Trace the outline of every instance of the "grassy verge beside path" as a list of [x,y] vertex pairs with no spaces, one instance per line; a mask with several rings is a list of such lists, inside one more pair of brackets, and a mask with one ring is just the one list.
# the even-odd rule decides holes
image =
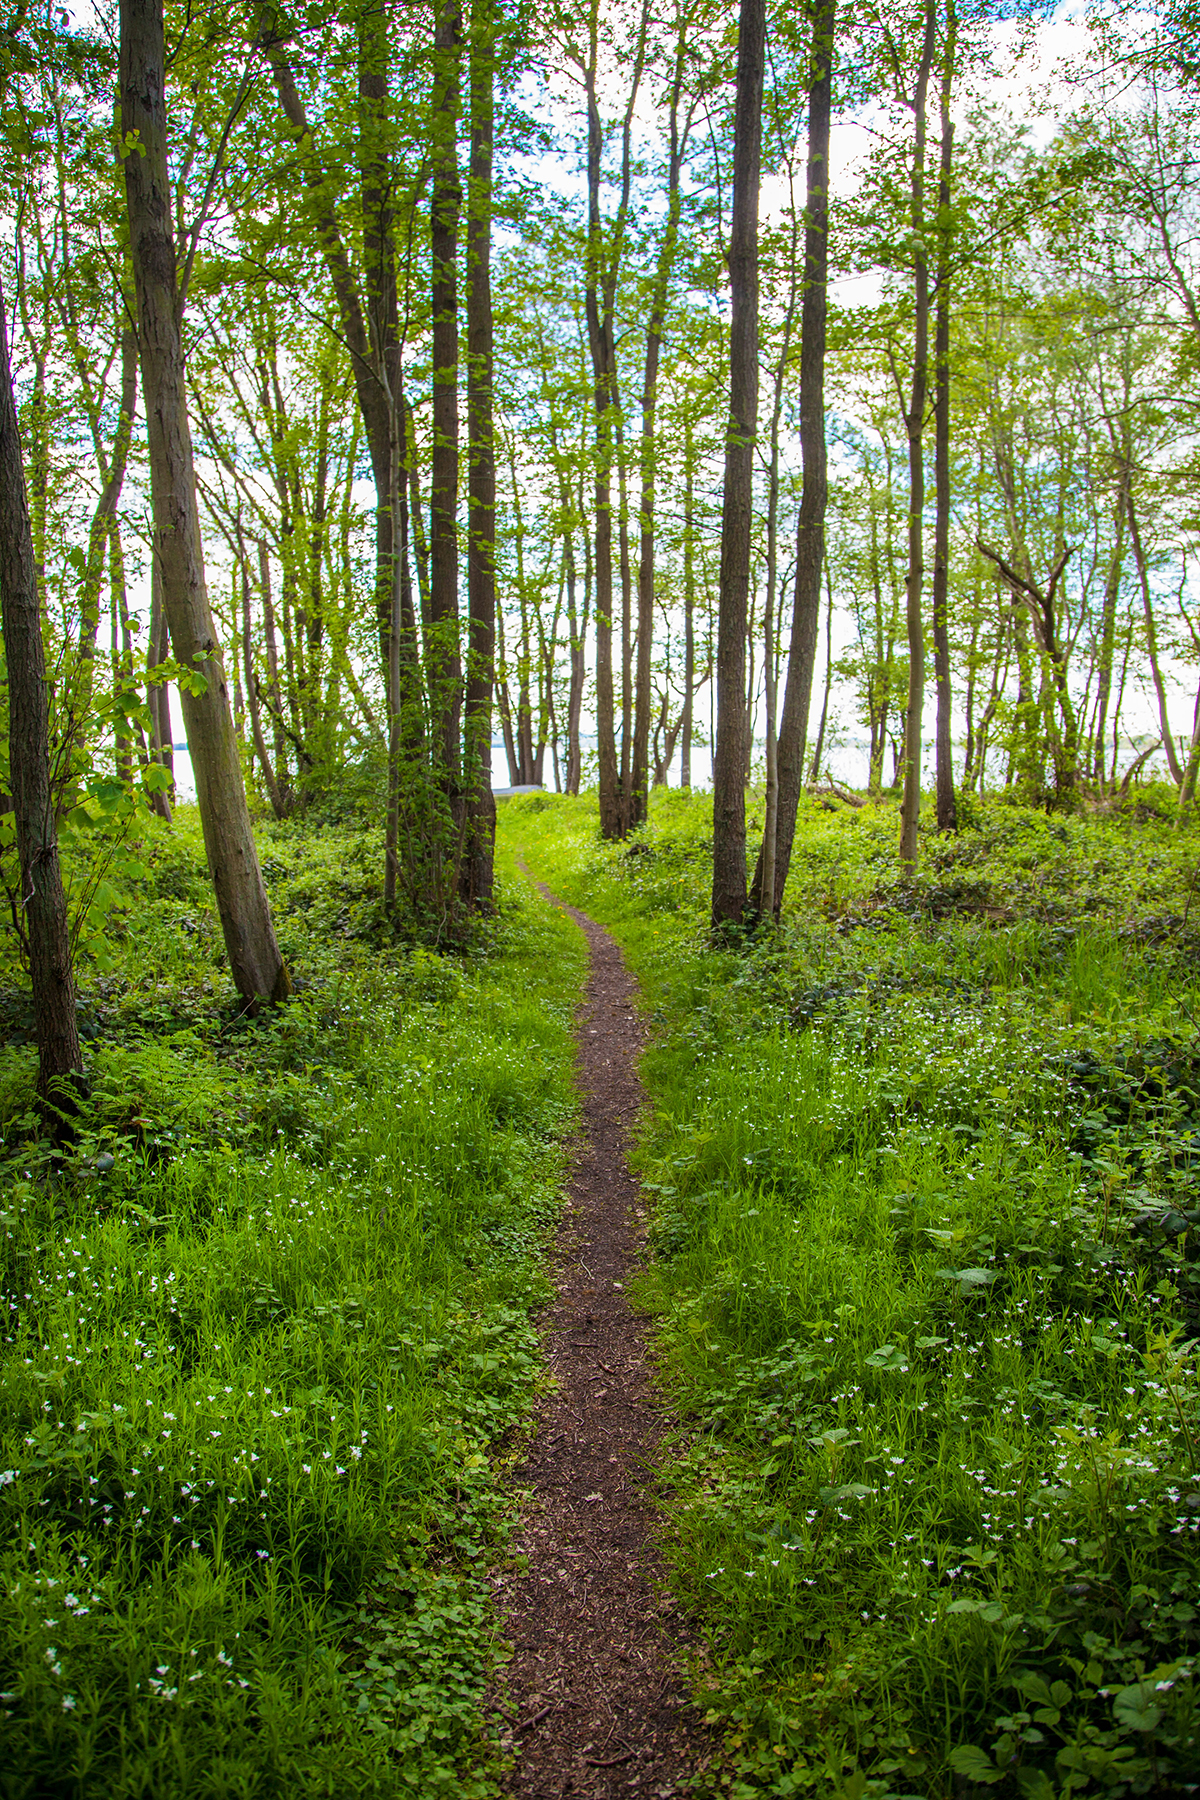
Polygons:
[[185,822],[141,848],[148,875],[130,893],[111,971],[84,990],[94,1101],[79,1154],[60,1170],[27,1139],[33,1052],[21,1044],[19,990],[3,995],[9,1044],[0,1054],[0,1121],[6,1154],[0,1260],[5,1322],[0,1354],[0,1791],[10,1800],[353,1795],[477,1796],[494,1791],[478,1708],[496,1632],[483,1567],[503,1532],[504,1438],[525,1411],[541,1365],[528,1311],[547,1293],[537,1250],[555,1213],[561,1134],[572,1118],[570,1022],[585,955],[575,927],[508,886],[501,918],[470,955],[453,958],[389,948],[374,924],[377,834],[268,829],[263,854],[281,938],[297,979],[297,1001],[257,1025],[231,1017],[198,836]]
[[653,1102],[639,1163],[655,1205],[656,1264],[642,1286],[684,1425],[666,1467],[677,1501],[667,1546],[679,1590],[708,1631],[697,1683],[729,1746],[734,1794],[1053,1800],[1058,1796],[1200,1793],[1200,1722],[1193,1679],[1200,1642],[1200,954],[1199,839],[1151,816],[1067,821],[998,806],[955,840],[927,840],[924,875],[910,888],[897,881],[894,816],[876,809],[802,812],[783,936],[732,955],[705,948],[711,818],[708,800],[658,795],[649,827],[629,846],[601,846],[589,802],[513,801],[503,821],[540,876],[615,932],[643,981],[659,1032],[645,1065]]

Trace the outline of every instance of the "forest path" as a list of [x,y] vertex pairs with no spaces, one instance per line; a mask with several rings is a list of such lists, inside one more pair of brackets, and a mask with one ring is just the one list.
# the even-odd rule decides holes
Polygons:
[[674,1651],[687,1638],[663,1581],[652,1539],[657,1516],[644,1481],[664,1423],[652,1395],[643,1330],[624,1293],[642,1245],[640,1193],[625,1161],[630,1131],[644,1096],[635,1065],[644,1037],[634,1003],[636,984],[609,933],[538,886],[580,926],[589,942],[590,970],[577,1022],[578,1070],[584,1121],[555,1252],[557,1296],[540,1323],[555,1388],[535,1405],[535,1435],[514,1478],[531,1492],[512,1546],[528,1558],[527,1572],[502,1571],[496,1582],[498,1602],[515,1649],[497,1701],[513,1721],[503,1738],[518,1750],[507,1792],[521,1800],[603,1800],[616,1795],[683,1796],[711,1755],[712,1744],[688,1700]]

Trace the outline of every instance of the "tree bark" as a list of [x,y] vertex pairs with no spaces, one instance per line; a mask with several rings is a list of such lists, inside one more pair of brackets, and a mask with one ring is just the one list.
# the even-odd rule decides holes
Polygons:
[[765,50],[765,0],[740,0],[732,207],[729,261],[731,291],[730,366],[730,409],[726,440],[718,624],[716,745],[713,768],[714,847],[711,919],[717,934],[741,924],[746,914],[745,815],[746,648],[753,498],[753,456],[758,402],[758,217],[760,193],[761,121]]
[[936,297],[934,430],[935,440],[935,520],[932,595],[936,706],[935,767],[937,831],[956,832],[957,820],[951,736],[952,695],[948,623],[950,506],[951,502],[950,431],[951,372],[950,368],[952,220],[952,168],[954,127],[950,112],[958,23],[955,0],[947,0],[946,28],[940,96],[940,147],[937,292]]
[[169,788],[154,791],[151,796],[152,810],[167,823],[171,822],[174,797],[173,739],[168,682],[154,682],[153,670],[168,658],[166,623],[162,607],[161,578],[156,565],[151,566],[151,608],[147,647],[147,692],[151,724],[150,759],[165,768],[171,778]]
[[615,420],[619,401],[614,333],[614,306],[628,214],[632,171],[632,120],[644,66],[649,0],[642,1],[636,51],[623,123],[621,195],[607,244],[600,199],[604,132],[599,106],[599,0],[591,0],[588,18],[588,58],[583,68],[588,120],[587,167],[588,233],[585,255],[585,308],[592,373],[595,421],[594,532],[594,595],[599,803],[602,834],[608,839],[623,837],[628,829],[629,791],[622,789],[616,744],[612,655],[613,589],[612,473],[616,435]]
[[917,869],[925,663],[923,602],[924,580],[924,523],[925,487],[924,439],[929,327],[929,268],[925,245],[925,159],[927,95],[936,37],[936,0],[927,0],[924,38],[913,94],[914,129],[910,194],[910,220],[914,245],[914,333],[911,391],[905,418],[909,457],[908,556],[906,583],[906,620],[909,672],[904,737],[904,777],[901,810],[900,861],[905,874],[914,875]]
[[826,350],[829,198],[828,179],[836,0],[818,0],[813,17],[806,186],[805,279],[801,311],[801,369],[800,436],[803,471],[801,501],[797,525],[797,558],[793,592],[793,614],[785,688],[778,729],[774,893],[764,892],[761,848],[752,887],[754,914],[779,913],[790,864],[799,799],[803,784],[806,742],[820,613],[828,484],[824,391]]
[[83,1090],[83,1062],[78,1034],[67,909],[59,859],[49,761],[49,705],[35,559],[11,373],[4,294],[0,287],[0,612],[7,665],[10,771],[20,888],[14,907],[14,922],[28,952],[38,1053],[38,1096],[53,1136],[67,1136]]
[[1184,771],[1170,726],[1165,686],[1158,654],[1157,638],[1149,580],[1149,572],[1132,490],[1131,474],[1125,482],[1125,500],[1131,543],[1138,572],[1143,604],[1147,649],[1156,697],[1163,745],[1172,779],[1181,787],[1184,779]]
[[476,909],[491,909],[494,881],[495,804],[491,782],[491,704],[495,656],[495,538],[496,488],[493,413],[493,326],[490,266],[493,165],[495,26],[492,0],[474,0],[471,18],[470,71],[471,152],[468,200],[467,402],[468,418],[468,663],[465,695],[464,776],[466,831],[460,877],[461,898]]
[[695,653],[694,628],[695,594],[694,563],[694,469],[692,420],[688,418],[685,428],[685,497],[683,553],[684,575],[684,626],[685,630],[683,715],[681,721],[680,786],[687,791],[692,787],[691,762],[693,731]]
[[136,134],[137,148],[125,156],[125,180],[139,319],[139,343],[148,427],[156,560],[161,570],[163,598],[175,659],[204,678],[203,692],[181,691],[208,862],[233,980],[250,1007],[285,998],[291,987],[277,944],[253,838],[220,650],[208,605],[197,506],[191,435],[188,417],[167,153],[162,0],[122,0],[120,15],[120,79],[123,132]]
[[433,139],[433,182],[431,204],[431,288],[433,428],[430,498],[430,637],[427,654],[430,671],[430,705],[434,752],[451,792],[459,780],[459,729],[462,675],[458,635],[458,538],[459,428],[458,233],[462,202],[456,138],[460,102],[462,37],[461,14],[457,0],[442,0],[437,19],[434,44]]

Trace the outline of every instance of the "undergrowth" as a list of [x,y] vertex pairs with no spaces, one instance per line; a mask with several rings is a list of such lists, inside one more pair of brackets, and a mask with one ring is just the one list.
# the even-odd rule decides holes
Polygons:
[[560,1138],[571,1117],[570,1008],[583,968],[578,933],[505,887],[500,916],[455,958],[392,944],[378,928],[378,844],[350,831],[264,830],[264,868],[297,996],[259,1023],[240,1018],[232,998],[195,824],[187,816],[140,847],[144,873],[109,924],[106,972],[86,974],[80,998],[93,1092],[76,1152],[64,1158],[36,1140],[26,1005],[14,973],[4,997],[0,1098],[5,1180],[0,1235],[3,1340],[0,1344],[0,1789],[7,1797],[392,1795],[491,1794],[497,1759],[479,1712],[497,1641],[484,1567],[503,1541],[506,1467],[541,1364],[528,1312],[547,1292],[537,1250],[555,1210]]
[[632,844],[603,846],[590,802],[513,802],[504,819],[540,876],[616,931],[641,978],[658,1030],[644,1065],[654,1104],[638,1154],[654,1207],[655,1264],[642,1284],[681,1423],[663,1472],[676,1497],[666,1541],[677,1587],[708,1638],[693,1674],[711,1723],[723,1729],[733,1794],[1052,1800],[1069,1794],[1166,1795],[1200,1791],[1200,1724],[1194,1675],[1200,1650],[1200,1385],[1195,1358],[1200,1316],[1200,840],[1153,817],[1059,820],[997,804],[955,839],[925,835],[920,880],[898,880],[894,814],[802,806],[783,929],[718,952],[707,946],[712,801],[666,793]]

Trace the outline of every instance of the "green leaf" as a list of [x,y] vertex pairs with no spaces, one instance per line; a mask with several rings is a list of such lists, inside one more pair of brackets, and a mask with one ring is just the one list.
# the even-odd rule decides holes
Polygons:
[[949,1761],[954,1772],[969,1779],[992,1785],[1003,1779],[1003,1773],[982,1749],[971,1745],[960,1745],[951,1751]]
[[1046,1773],[1041,1769],[1022,1768],[1017,1771],[1017,1784],[1022,1800],[1055,1800],[1055,1790]]
[[1155,1730],[1161,1718],[1161,1709],[1150,1697],[1152,1690],[1143,1682],[1120,1690],[1113,1699],[1113,1712],[1117,1722],[1141,1733],[1148,1733]]

